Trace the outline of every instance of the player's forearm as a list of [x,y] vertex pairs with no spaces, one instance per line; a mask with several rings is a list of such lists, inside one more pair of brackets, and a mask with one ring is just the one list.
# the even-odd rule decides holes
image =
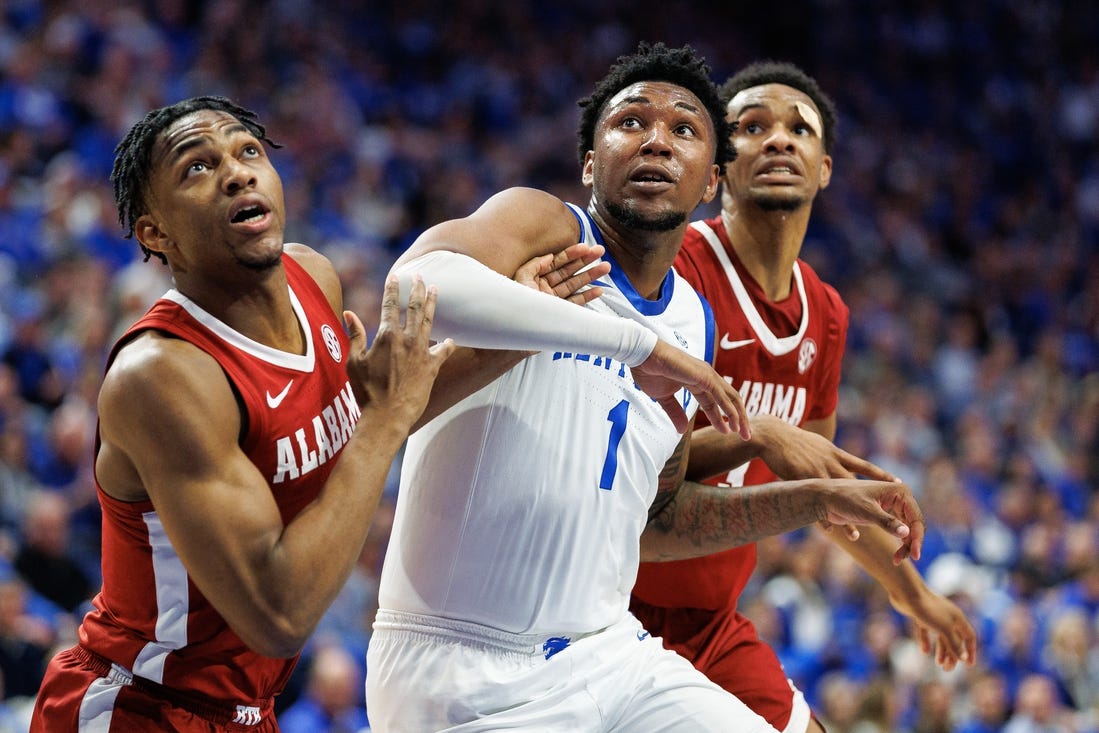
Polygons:
[[642,535],[641,554],[644,561],[665,561],[706,555],[758,541],[766,537],[791,531],[823,519],[827,514],[820,496],[820,482],[814,479],[800,481],[780,482],[732,489],[715,487],[687,481],[650,522]]
[[879,527],[871,525],[859,527],[859,539],[853,542],[837,527],[827,534],[831,539],[846,552],[876,581],[886,589],[895,606],[906,608],[913,607],[922,593],[929,590],[913,564],[909,560],[897,565],[893,563],[893,556],[899,544],[898,540]]
[[492,270],[471,257],[453,252],[438,250],[402,263],[394,271],[402,280],[401,292],[408,292],[412,274],[420,274],[427,283],[438,287],[438,300],[432,332],[434,339],[451,338],[459,345],[487,349],[541,351],[569,351],[607,356],[632,366],[640,364],[651,355],[657,340],[655,333],[638,322],[594,311],[524,286]]
[[385,415],[364,409],[358,426],[343,450],[321,493],[286,526],[274,547],[269,550],[258,576],[260,582],[250,631],[234,628],[253,649],[268,656],[285,657],[298,653],[345,583],[357,561],[384,488],[391,464],[407,434],[400,425],[391,424]]
[[771,426],[778,419],[770,416],[753,416],[750,421],[753,436],[747,441],[736,433],[722,434],[711,426],[699,428],[692,433],[689,465],[687,469],[687,479],[694,481],[702,481],[728,472],[760,456],[769,438]]

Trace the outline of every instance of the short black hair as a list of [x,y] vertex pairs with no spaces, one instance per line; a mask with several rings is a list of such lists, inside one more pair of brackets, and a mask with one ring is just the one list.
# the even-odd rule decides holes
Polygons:
[[[126,231],[125,238],[133,238],[137,218],[148,212],[147,197],[152,148],[158,136],[178,119],[197,111],[210,110],[224,112],[233,116],[254,136],[273,148],[281,147],[266,137],[265,127],[257,121],[255,113],[239,106],[227,98],[218,96],[197,96],[149,112],[131,128],[115,149],[115,158],[110,178],[113,187],[120,223]],[[152,255],[167,263],[163,254],[152,251],[141,245],[146,262]]]
[[781,84],[799,90],[811,99],[821,115],[823,128],[823,144],[825,152],[830,155],[834,146],[838,121],[835,105],[829,96],[823,92],[816,80],[793,63],[773,60],[764,60],[751,63],[726,80],[720,87],[720,94],[726,106],[738,92],[750,88],[770,84]]
[[594,148],[595,127],[608,100],[630,84],[646,81],[665,81],[688,89],[702,102],[712,119],[716,135],[715,162],[723,172],[725,163],[735,159],[735,152],[730,139],[731,129],[725,118],[726,113],[716,86],[710,76],[710,68],[690,45],[671,49],[661,42],[653,44],[641,42],[634,54],[620,56],[607,74],[596,86],[592,94],[578,102],[582,110],[577,134],[579,160],[583,164],[586,153]]

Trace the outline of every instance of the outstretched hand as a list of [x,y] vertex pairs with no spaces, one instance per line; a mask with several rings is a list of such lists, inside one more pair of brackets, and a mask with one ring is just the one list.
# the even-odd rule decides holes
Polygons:
[[415,275],[402,322],[398,277],[390,275],[385,283],[379,329],[368,350],[364,325],[351,310],[343,313],[350,341],[347,369],[356,399],[363,409],[382,409],[392,424],[408,429],[423,412],[439,369],[456,348],[451,338],[432,345],[430,337],[437,298],[436,288],[426,287],[421,277]]
[[698,401],[699,407],[707,416],[711,424],[721,433],[737,432],[745,441],[752,437],[747,414],[740,394],[708,364],[665,342],[659,340],[652,353],[642,364],[631,368],[633,378],[639,387],[662,406],[681,435],[691,427],[678,393],[681,388],[686,388]]
[[[757,433],[767,433],[760,457],[779,478],[786,480],[817,478],[853,478],[861,476],[883,482],[898,482],[897,478],[877,465],[844,451],[820,434],[795,427],[781,420],[770,419],[757,425]],[[934,648],[936,663],[945,670],[953,670],[958,663],[975,664],[977,651],[977,634],[962,610],[950,600],[925,588],[924,592],[909,598],[889,595],[894,608],[912,621],[915,636],[923,653],[930,654]],[[848,525],[843,529],[850,540],[857,540],[859,536],[856,526]],[[825,519],[821,523],[828,532],[836,529]]]
[[893,556],[893,564],[899,564],[908,558],[919,560],[927,524],[909,486],[898,481],[877,481],[854,479],[836,479],[829,482],[832,489],[823,495],[823,507],[821,519],[835,525],[847,525],[852,531],[855,525],[878,525],[902,542]]
[[934,647],[936,663],[945,670],[950,671],[960,662],[973,666],[977,659],[977,633],[961,609],[950,599],[930,591],[922,595],[915,606],[906,606],[891,598],[892,603],[898,611],[912,620],[916,638],[922,651],[929,655]]
[[512,278],[517,282],[540,291],[583,306],[602,295],[602,288],[590,284],[609,273],[610,263],[599,261],[605,251],[604,246],[577,243],[555,254],[548,254],[533,258],[521,266]]

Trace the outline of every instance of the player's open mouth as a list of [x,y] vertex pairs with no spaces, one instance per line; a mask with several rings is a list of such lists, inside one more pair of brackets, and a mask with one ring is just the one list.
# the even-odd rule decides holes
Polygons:
[[254,205],[243,208],[234,215],[231,220],[232,223],[257,223],[263,220],[267,213],[266,209],[258,205]]
[[631,182],[644,183],[674,183],[673,177],[663,170],[658,168],[650,168],[640,169],[632,174],[630,178]]

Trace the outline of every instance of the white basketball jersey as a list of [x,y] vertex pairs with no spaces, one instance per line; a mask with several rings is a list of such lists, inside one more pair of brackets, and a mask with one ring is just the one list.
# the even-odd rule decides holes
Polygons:
[[[459,619],[518,634],[588,633],[616,623],[626,612],[639,561],[639,540],[661,471],[681,438],[662,408],[635,385],[627,365],[598,355],[544,352],[527,359],[500,378],[439,416],[409,438],[404,458],[395,521],[381,579],[380,604],[383,609]],[[666,277],[658,300],[643,300],[608,254],[613,271],[599,282],[605,293],[586,307],[639,321],[655,331],[661,339],[711,363],[715,322],[708,304],[673,270]],[[581,223],[584,241],[602,241],[587,213],[570,204]],[[680,396],[689,416],[694,414],[698,402],[684,390]]]

